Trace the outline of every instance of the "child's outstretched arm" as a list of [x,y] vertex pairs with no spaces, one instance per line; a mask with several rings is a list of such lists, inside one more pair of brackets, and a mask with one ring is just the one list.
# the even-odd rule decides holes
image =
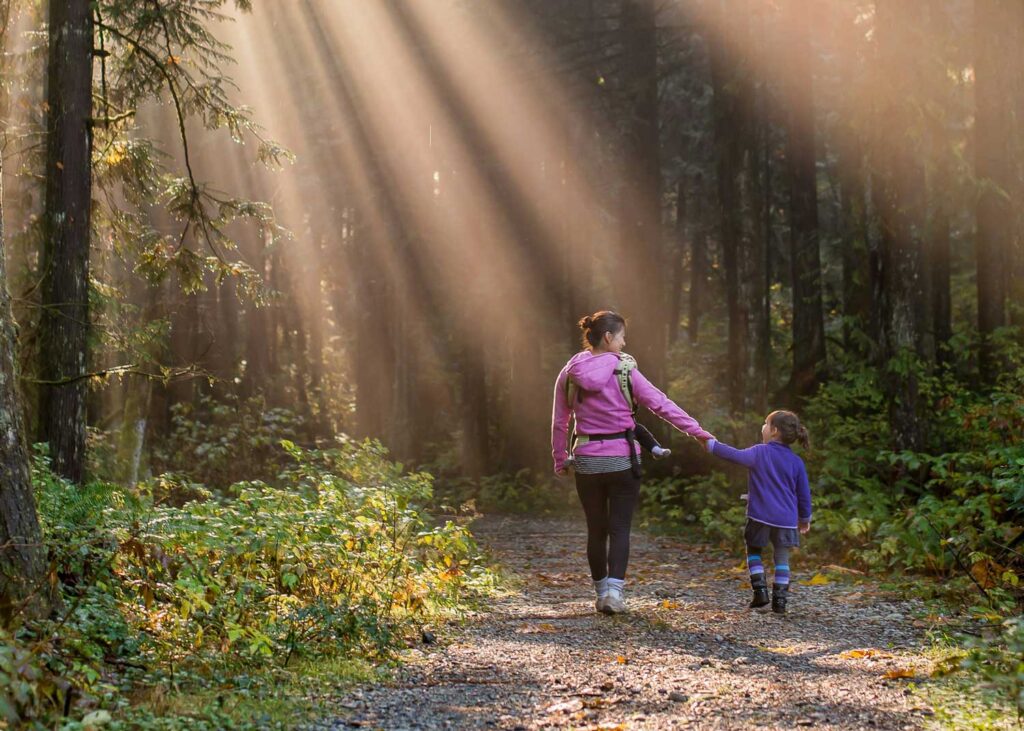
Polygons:
[[716,456],[746,467],[751,468],[755,465],[757,452],[762,445],[757,445],[741,450],[735,448],[712,438],[705,444],[707,451]]

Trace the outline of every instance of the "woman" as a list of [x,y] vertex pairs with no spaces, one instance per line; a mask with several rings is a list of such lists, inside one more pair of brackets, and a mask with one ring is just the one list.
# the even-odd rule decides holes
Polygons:
[[624,584],[628,559],[631,521],[639,496],[638,447],[635,440],[633,410],[619,380],[620,374],[627,381],[637,402],[680,430],[703,441],[713,438],[699,424],[655,387],[636,368],[628,369],[635,362],[622,351],[625,345],[626,323],[622,315],[609,311],[601,311],[580,320],[584,350],[571,358],[559,374],[555,385],[552,427],[552,451],[555,473],[561,477],[569,475],[568,426],[571,415],[576,417],[572,461],[577,491],[586,516],[588,531],[587,554],[597,596],[596,609],[607,614],[625,612]]

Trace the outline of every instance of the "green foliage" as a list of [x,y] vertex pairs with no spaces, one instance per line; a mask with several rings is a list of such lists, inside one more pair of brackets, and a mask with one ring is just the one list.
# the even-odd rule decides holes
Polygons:
[[817,445],[807,456],[815,504],[815,526],[808,545],[819,550],[841,550],[868,567],[929,572],[945,577],[967,572],[995,600],[1010,600],[1024,570],[1020,555],[1007,546],[1024,528],[1024,503],[1020,486],[1024,470],[1024,388],[1024,381],[1014,379],[1012,368],[999,387],[985,394],[974,390],[951,370],[931,374],[917,371],[922,401],[928,409],[928,452],[892,451],[885,402],[872,368],[849,369],[842,377],[824,386],[804,412]]
[[152,460],[155,472],[173,472],[214,488],[225,488],[237,479],[239,466],[243,464],[247,478],[273,482],[288,461],[288,455],[280,449],[280,442],[301,432],[305,426],[301,417],[285,408],[269,408],[263,398],[257,397],[243,400],[233,396],[218,398],[203,397],[194,407],[191,403],[177,403],[172,408],[172,424],[170,434],[153,448]]
[[438,497],[442,503],[456,506],[471,512],[478,510],[488,513],[525,514],[548,514],[565,512],[575,505],[575,493],[572,481],[554,479],[546,480],[538,479],[531,469],[523,469],[512,475],[499,473],[474,480],[463,477],[455,477],[444,480],[441,484]]
[[[116,718],[129,718],[128,692],[173,682],[178,690],[215,688],[243,677],[262,678],[297,661],[337,657],[387,658],[429,618],[462,606],[493,580],[478,560],[476,546],[467,529],[452,522],[429,524],[421,508],[432,496],[432,478],[424,473],[404,474],[378,443],[342,441],[333,450],[306,450],[284,441],[288,461],[275,487],[259,481],[235,483],[220,497],[182,480],[155,479],[135,491],[103,483],[76,487],[48,473],[44,457],[37,457],[34,473],[40,512],[55,574],[63,589],[63,608],[59,620],[22,627],[20,638],[0,643],[0,673],[7,673],[12,693],[0,708],[23,719],[47,715],[63,705],[37,689],[45,679],[53,689],[62,684],[87,701],[79,711],[105,710]],[[195,499],[176,506],[159,500],[181,484],[195,492]],[[18,663],[17,658],[26,646],[41,663]],[[211,729],[219,725],[212,715],[207,720]]]
[[700,531],[707,540],[728,544],[736,541],[741,532],[745,514],[745,504],[740,499],[740,489],[723,473],[715,472],[708,475],[700,475],[682,479],[676,478],[643,481],[641,489],[642,501],[641,518],[645,526],[650,526],[662,530],[695,529]]
[[970,652],[962,664],[964,668],[975,672],[985,678],[990,688],[1009,698],[1014,705],[1019,720],[1024,718],[1024,614],[1004,620],[997,633],[990,637],[976,639],[969,643]]

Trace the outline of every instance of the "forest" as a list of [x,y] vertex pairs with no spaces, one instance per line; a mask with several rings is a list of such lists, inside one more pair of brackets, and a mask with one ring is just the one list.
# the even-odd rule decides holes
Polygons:
[[[1024,712],[1024,140],[1024,3],[1004,0],[0,0],[0,728],[293,728],[296,704],[275,694],[314,680],[333,692],[385,681],[409,646],[432,644],[447,618],[471,615],[508,590],[510,567],[496,565],[486,520],[579,519],[575,488],[551,473],[551,397],[558,370],[580,347],[580,317],[610,308],[628,319],[627,349],[648,378],[717,437],[742,447],[756,443],[767,412],[791,408],[806,423],[814,522],[800,560],[876,580],[927,609],[934,682],[958,713],[930,719],[947,727],[1012,728]],[[699,444],[643,411],[638,416],[673,454],[646,464],[636,529],[734,553],[740,549],[745,473],[714,461]],[[301,712],[325,718],[327,692]],[[585,581],[584,532],[572,548]],[[662,728],[624,719],[621,728]]]

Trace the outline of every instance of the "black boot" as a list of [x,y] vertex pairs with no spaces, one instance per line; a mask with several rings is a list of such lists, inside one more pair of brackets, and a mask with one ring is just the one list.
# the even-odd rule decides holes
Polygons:
[[786,614],[787,599],[789,584],[783,584],[773,583],[773,591],[771,601],[773,612],[779,614]]
[[752,574],[750,579],[753,590],[753,598],[749,606],[751,608],[757,608],[765,606],[770,603],[766,579],[762,572],[757,574]]

